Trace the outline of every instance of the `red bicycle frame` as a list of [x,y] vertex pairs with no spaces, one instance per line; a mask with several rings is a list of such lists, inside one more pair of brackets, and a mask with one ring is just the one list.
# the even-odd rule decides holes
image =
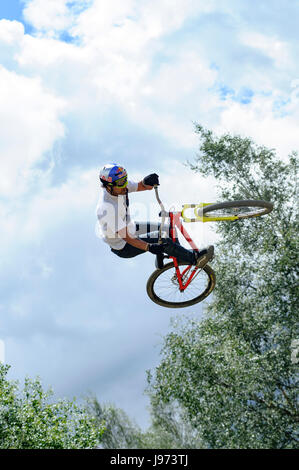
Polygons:
[[[166,212],[163,204],[159,197],[158,190],[158,185],[154,185],[155,189],[156,198],[161,207],[161,211],[160,215],[162,218],[162,222],[159,231],[159,241],[161,241],[161,235],[165,217],[170,217],[170,236],[175,243],[176,239],[175,226],[179,229],[183,236],[194,250],[198,250],[198,248],[188,233],[183,226],[181,220],[182,212]],[[170,256],[173,260],[174,265],[176,270],[176,273],[180,288],[180,291],[184,291],[188,286],[199,271],[197,267],[193,265],[187,266],[181,273],[179,266],[177,258]]]
[[[186,230],[183,226],[181,220],[181,212],[169,212],[168,214],[170,218],[170,235],[173,241],[177,240],[176,239],[175,226],[179,229],[183,236],[194,250],[198,250],[198,248]],[[177,259],[176,257],[171,257],[173,260],[180,288],[180,291],[184,291],[188,286],[198,271],[198,268],[192,265],[187,266],[181,273]]]

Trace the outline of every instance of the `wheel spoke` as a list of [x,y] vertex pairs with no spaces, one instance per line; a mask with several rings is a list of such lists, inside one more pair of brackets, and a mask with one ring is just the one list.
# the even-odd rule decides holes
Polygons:
[[269,202],[258,200],[245,200],[241,201],[229,201],[221,203],[212,204],[207,206],[203,209],[203,212],[206,217],[217,218],[235,217],[242,218],[248,218],[263,215],[269,213],[273,208],[273,204]]
[[204,270],[198,272],[193,278],[190,284],[181,292],[178,280],[177,281],[176,271],[174,267],[161,272],[161,274],[157,278],[154,283],[153,287],[153,291],[156,296],[163,301],[170,302],[180,303],[192,300],[196,298],[202,294],[207,288],[209,284],[209,277]]

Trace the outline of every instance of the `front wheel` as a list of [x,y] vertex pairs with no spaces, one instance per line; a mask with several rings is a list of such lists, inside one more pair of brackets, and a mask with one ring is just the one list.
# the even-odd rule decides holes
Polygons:
[[[207,265],[196,273],[191,282],[185,290],[181,292],[174,263],[172,262],[167,264],[161,269],[154,271],[148,280],[147,285],[147,293],[153,302],[154,302],[161,306],[171,308],[182,308],[190,306],[202,301],[211,293],[215,286],[216,278],[215,274],[211,267]],[[179,267],[183,267],[183,270],[187,268],[188,264],[183,262],[179,262]],[[190,270],[188,270],[185,276],[189,276],[190,272],[188,271],[195,269],[195,266],[190,266]]]
[[249,218],[264,215],[272,211],[274,205],[270,202],[259,200],[241,200],[239,201],[231,201],[219,203],[211,204],[203,207],[202,211],[204,216],[208,218],[215,218],[220,220],[239,219]]

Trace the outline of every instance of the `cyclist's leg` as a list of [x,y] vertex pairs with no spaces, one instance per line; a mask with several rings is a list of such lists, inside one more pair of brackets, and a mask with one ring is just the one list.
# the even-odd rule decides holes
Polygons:
[[[180,245],[178,241],[174,242],[171,238],[167,237],[168,238],[163,238],[163,242],[165,243],[164,252],[170,256],[175,257],[180,261],[188,262],[186,263],[190,264],[196,264],[196,258],[192,249],[187,249]],[[144,241],[148,243],[157,243],[159,238],[159,232],[158,231],[154,232],[150,232],[149,234],[140,235],[139,238]]]
[[[137,256],[141,254],[146,253],[145,251],[127,243],[126,244],[121,250],[118,250],[111,248],[111,251],[118,256],[124,258],[131,258]],[[148,243],[157,243],[159,238],[159,233],[160,232],[156,231],[154,232],[146,233],[138,237],[139,239],[144,241]],[[169,244],[173,244],[172,240],[167,238],[162,240],[169,240]]]
[[[135,231],[131,232],[131,236],[135,237],[140,238],[140,235],[144,235],[147,239],[153,241],[148,241],[148,243],[153,243],[157,242],[158,238],[158,231],[161,223],[155,222],[152,223],[148,222],[136,222],[135,225]],[[119,250],[111,249],[112,252],[118,256],[124,258],[131,258],[139,255],[145,253],[145,251],[133,246],[128,243],[127,242],[123,249]],[[157,231],[151,240],[150,234],[151,230]],[[146,241],[148,240],[143,240]]]
[[166,240],[165,238],[166,245],[164,249],[165,253],[166,253],[170,256],[174,257],[178,259],[178,261],[183,261],[188,263],[189,264],[196,264],[196,258],[194,253],[192,249],[187,249],[182,246],[178,243],[173,241],[171,238],[167,238]]
[[130,243],[126,243],[126,245],[120,250],[118,250],[111,248],[111,251],[118,256],[122,258],[130,258],[134,257],[143,253],[145,253],[145,251],[135,247],[134,246],[129,244]]
[[[176,227],[174,227],[175,233],[175,243],[170,236],[170,225],[166,223],[163,227],[163,231],[167,237],[162,239],[166,244],[165,249],[165,253],[171,256],[176,257],[179,261],[183,261],[187,262],[191,264],[195,264],[196,260],[193,250],[186,249],[180,245],[178,238]],[[158,230],[159,230],[161,224],[158,222],[135,222],[136,229],[136,233],[139,238],[149,243],[158,243],[159,234]]]
[[[196,259],[193,250],[186,249],[180,245],[177,237],[175,242],[168,236],[162,240],[165,244],[164,252],[170,256],[176,257],[180,261],[184,261],[190,264],[196,264]],[[138,238],[148,243],[157,243],[159,239],[159,230],[148,232],[148,229],[155,228],[159,229],[160,224],[158,223],[142,222],[144,223],[136,223],[136,235],[139,234]],[[122,250],[111,249],[111,251],[120,257],[125,258],[131,258],[140,255],[146,252],[127,243]],[[169,234],[169,225],[165,225],[166,233]]]
[[[124,258],[131,258],[137,256],[141,254],[146,253],[145,251],[134,246],[128,243],[126,243],[126,245],[120,250],[118,250],[111,248],[111,251],[118,256]],[[144,234],[137,237],[138,238],[148,243],[158,243],[159,233],[158,231],[147,233],[146,228],[147,227],[143,227],[142,230],[144,230]],[[136,231],[133,235],[131,232],[131,235],[136,237],[137,233]],[[145,226],[149,225],[145,223]]]

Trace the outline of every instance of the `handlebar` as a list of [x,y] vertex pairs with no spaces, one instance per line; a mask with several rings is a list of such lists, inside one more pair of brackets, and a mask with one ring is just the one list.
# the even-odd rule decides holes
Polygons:
[[160,199],[158,191],[158,185],[154,185],[155,192],[156,198],[158,202],[160,205],[162,212],[165,211],[164,206],[161,200]]
[[159,236],[158,243],[161,244],[162,244],[162,230],[164,226],[165,220],[165,216],[166,214],[164,206],[161,200],[160,199],[158,191],[158,185],[154,185],[155,192],[156,198],[161,208],[161,218],[162,216],[161,223],[159,229]]

